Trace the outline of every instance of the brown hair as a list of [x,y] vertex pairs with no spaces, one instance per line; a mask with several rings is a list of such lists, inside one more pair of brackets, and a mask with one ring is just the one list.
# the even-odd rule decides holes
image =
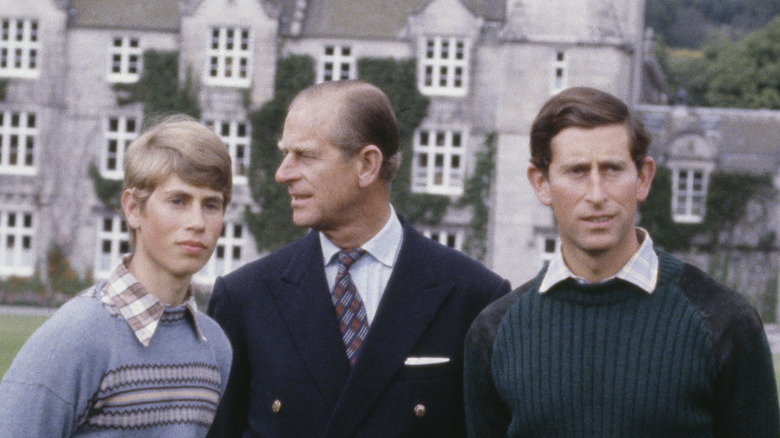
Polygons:
[[[124,173],[123,190],[132,189],[134,198],[143,207],[151,194],[170,174],[175,174],[185,182],[194,186],[211,188],[222,193],[225,207],[230,203],[232,189],[232,168],[230,155],[226,146],[215,132],[188,116],[180,114],[168,117],[147,130],[129,145],[126,154]],[[131,241],[135,240],[132,228],[130,232]]]
[[401,162],[400,145],[400,136],[397,120],[388,97],[377,86],[358,80],[343,80],[327,82],[311,86],[297,95],[290,107],[302,101],[321,99],[331,100],[334,104],[332,109],[335,113],[336,127],[327,134],[331,143],[342,150],[348,157],[356,155],[364,146],[371,144],[379,148],[383,156],[383,161],[380,173],[380,178],[391,181]]
[[570,127],[591,128],[620,123],[626,127],[630,140],[629,149],[632,159],[639,169],[642,160],[646,157],[651,139],[639,118],[629,110],[626,104],[613,95],[597,89],[584,87],[571,87],[548,99],[532,124],[530,139],[531,153],[531,163],[546,173],[552,158],[551,142],[554,137],[563,130]]

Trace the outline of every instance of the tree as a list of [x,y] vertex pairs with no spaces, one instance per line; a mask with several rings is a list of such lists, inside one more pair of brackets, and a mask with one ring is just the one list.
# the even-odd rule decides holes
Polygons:
[[684,58],[679,57],[666,63],[668,75],[673,86],[685,88],[688,94],[688,103],[694,105],[720,107],[780,109],[780,16],[765,27],[736,41],[721,39],[705,46],[701,56]]

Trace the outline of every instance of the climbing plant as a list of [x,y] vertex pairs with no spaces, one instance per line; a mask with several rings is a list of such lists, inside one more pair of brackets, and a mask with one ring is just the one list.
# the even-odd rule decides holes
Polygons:
[[6,78],[2,78],[4,79],[0,79],[0,102],[2,102],[6,100],[8,86],[10,81]]
[[168,114],[179,113],[188,114],[196,119],[200,118],[201,111],[198,101],[198,91],[189,69],[185,75],[184,82],[180,84],[179,71],[178,51],[164,51],[146,50],[143,54],[143,73],[137,82],[128,84],[115,84],[114,88],[117,93],[117,104],[122,105],[139,102],[143,104],[144,119],[148,121]]
[[773,192],[771,175],[754,175],[714,172],[710,177],[705,206],[706,211],[702,222],[697,224],[678,223],[673,220],[671,208],[672,194],[672,172],[667,168],[659,166],[648,198],[640,207],[641,216],[640,225],[648,230],[656,245],[668,251],[686,251],[691,249],[695,238],[699,247],[712,249],[720,244],[723,233],[732,228],[744,218],[750,201],[763,193]]
[[255,239],[258,250],[274,250],[290,242],[303,235],[305,231],[295,226],[291,220],[292,214],[289,195],[286,187],[276,182],[274,176],[283,156],[278,146],[288,106],[297,93],[314,83],[314,61],[308,56],[292,55],[278,60],[275,74],[273,98],[257,110],[250,113],[249,117],[252,128],[250,160],[248,175],[252,197],[260,208],[257,213],[247,208],[244,215],[247,226]]
[[427,114],[429,100],[419,92],[416,81],[416,69],[414,60],[397,60],[390,58],[364,58],[357,61],[359,79],[378,86],[388,96],[397,118],[399,127],[402,161],[392,184],[391,201],[396,210],[411,222],[432,225],[439,224],[450,203],[450,198],[446,196],[426,194],[412,193],[411,186],[411,173],[413,154],[412,146],[414,133]]
[[[170,114],[183,113],[199,119],[201,111],[198,102],[198,92],[189,69],[182,84],[179,79],[179,69],[178,52],[148,50],[143,52],[143,73],[137,82],[128,84],[115,84],[114,89],[116,93],[118,106],[134,103],[141,103],[143,107],[144,121],[148,123]],[[118,209],[122,185],[121,181],[103,178],[97,166],[92,162],[88,169],[88,174],[92,180],[96,196],[108,209]]]
[[496,133],[492,132],[487,135],[483,144],[483,150],[475,154],[476,163],[473,174],[466,180],[463,194],[457,203],[458,207],[470,206],[472,215],[464,244],[464,251],[479,260],[484,260],[487,249],[486,245],[487,237],[487,228],[489,217],[489,207],[487,201],[490,196],[495,169]]

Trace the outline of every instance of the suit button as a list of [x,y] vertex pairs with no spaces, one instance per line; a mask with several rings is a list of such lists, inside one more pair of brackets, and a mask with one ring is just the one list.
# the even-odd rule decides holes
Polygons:
[[414,414],[418,417],[422,417],[425,415],[426,411],[426,409],[424,405],[422,404],[417,404],[414,408]]
[[272,402],[271,408],[274,413],[279,413],[281,409],[282,404],[280,400],[277,399]]

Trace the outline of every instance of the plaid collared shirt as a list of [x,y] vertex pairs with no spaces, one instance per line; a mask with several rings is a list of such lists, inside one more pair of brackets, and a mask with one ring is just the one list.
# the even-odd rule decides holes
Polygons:
[[[637,236],[641,242],[639,249],[616,275],[604,280],[605,281],[617,278],[630,282],[650,294],[655,288],[658,276],[658,257],[654,250],[652,240],[645,229],[637,228]],[[569,278],[573,278],[578,281],[587,282],[586,280],[573,274],[566,265],[559,247],[550,263],[539,289],[540,294],[546,292],[556,284]]]
[[[164,313],[166,306],[152,294],[128,271],[127,267],[132,255],[124,256],[109,278],[95,294],[103,303],[110,312],[120,315],[128,324],[138,340],[145,347],[149,346],[152,337]],[[191,286],[187,292],[184,304],[185,311],[190,313],[192,325],[197,337],[202,340],[206,340],[201,331],[196,318],[197,308]]]

